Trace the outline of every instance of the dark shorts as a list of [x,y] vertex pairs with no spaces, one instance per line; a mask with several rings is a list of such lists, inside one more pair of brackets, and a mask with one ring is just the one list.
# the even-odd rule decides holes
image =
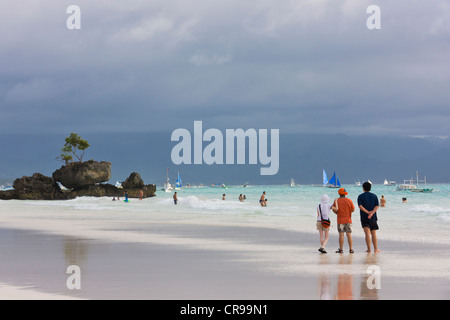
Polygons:
[[362,228],[368,228],[371,230],[369,231],[379,230],[379,225],[378,227],[377,221],[363,221],[365,222],[361,222]]

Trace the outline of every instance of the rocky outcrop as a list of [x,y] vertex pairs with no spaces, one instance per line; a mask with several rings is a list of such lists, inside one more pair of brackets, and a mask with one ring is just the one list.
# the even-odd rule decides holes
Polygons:
[[146,186],[139,173],[133,172],[122,184],[122,195],[127,193],[129,198],[140,198],[142,195],[142,198],[146,198],[155,196],[156,189],[156,185],[147,185]]
[[71,193],[72,194],[76,197],[82,197],[86,196],[91,197],[114,197],[121,196],[123,195],[123,191],[113,185],[109,184],[100,184],[96,185],[91,185],[78,188],[72,190]]
[[[66,169],[61,170],[56,174],[57,180],[54,172],[53,178],[45,176],[39,173],[35,173],[30,177],[26,176],[15,180],[14,185],[14,190],[6,191],[0,191],[0,200],[10,200],[14,199],[21,200],[66,200],[84,196],[97,197],[124,197],[126,192],[129,198],[146,198],[155,196],[156,188],[155,184],[145,185],[139,173],[134,172],[130,176],[122,185],[126,187],[118,188],[110,184],[90,183],[90,184],[74,187],[70,190],[62,190],[57,182],[61,182],[64,186],[69,187],[60,180],[67,182],[66,178],[73,182],[69,184],[73,186],[76,182],[87,181],[90,179],[102,179],[99,172],[106,170],[110,173],[111,164],[108,162],[102,162],[99,164],[106,163],[101,171],[102,166],[93,165],[91,161],[85,166],[78,166],[80,174],[83,178],[76,179],[77,174],[75,169],[70,170]],[[89,171],[92,178],[87,178]],[[96,166],[98,174],[94,174]],[[67,176],[63,175],[68,171]]]
[[39,173],[35,173],[29,177],[25,176],[21,178],[16,179],[13,184],[13,188],[18,191],[29,192],[41,192],[46,193],[53,192],[54,189],[60,189],[59,186],[55,186],[55,182],[52,178],[45,176]]
[[118,188],[110,184],[101,184],[97,185],[87,186],[75,189],[71,191],[71,195],[78,197],[88,196],[93,197],[124,197],[126,192],[129,198],[141,198],[141,190],[142,192],[142,198],[147,198],[155,196],[156,189],[156,185],[145,185],[140,188],[132,188],[130,189]]
[[145,184],[141,177],[139,173],[135,172],[134,172],[130,174],[129,178],[128,178],[122,183],[122,187],[125,189],[136,189],[143,188]]
[[86,186],[93,185],[104,182],[109,181],[111,177],[111,163],[103,161],[102,162],[98,162],[91,160],[90,161],[79,163],[81,162],[77,162],[67,165],[63,166],[59,169],[54,172],[52,176],[54,180],[60,183],[67,188],[71,189],[80,188]]
[[0,200],[7,200],[16,199],[21,200],[66,200],[72,198],[70,194],[62,191],[58,184],[50,177],[45,176],[39,173],[36,173],[31,176],[26,176],[16,179],[13,184],[14,190],[0,192]]

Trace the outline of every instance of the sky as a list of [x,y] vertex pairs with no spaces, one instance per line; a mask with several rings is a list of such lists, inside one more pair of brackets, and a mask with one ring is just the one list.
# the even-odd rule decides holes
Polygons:
[[[94,1],[28,0],[18,1],[4,0],[0,5],[0,133],[91,133],[172,131],[178,128],[193,129],[193,120],[200,120],[209,128],[234,128],[279,129],[281,133],[341,133],[351,135],[448,136],[450,120],[450,3],[446,0],[421,1],[413,0],[225,0],[102,0]],[[381,8],[381,29],[369,30],[366,23],[370,15],[365,11],[373,3]],[[81,29],[69,30],[66,24],[68,6],[75,4],[81,9],[80,21]]]

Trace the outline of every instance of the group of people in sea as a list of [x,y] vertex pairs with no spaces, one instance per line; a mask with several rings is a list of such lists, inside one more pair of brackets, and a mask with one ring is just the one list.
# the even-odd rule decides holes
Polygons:
[[[264,191],[260,199],[260,203],[263,207],[267,206],[267,201],[269,201],[265,198],[266,192]],[[240,202],[244,202],[247,198],[246,195],[240,194],[239,196],[239,200]],[[174,192],[173,197],[174,203],[176,206],[178,202],[177,193],[177,192]],[[226,194],[223,194],[222,196],[222,200],[226,201]]]
[[[321,201],[317,208],[317,230],[319,231],[320,243],[320,248],[317,250],[322,253],[327,253],[325,247],[329,239],[330,223],[330,212],[334,212],[337,216],[337,228],[339,235],[339,247],[336,253],[343,253],[344,240],[346,234],[349,247],[349,253],[354,253],[353,247],[352,230],[352,213],[356,210],[352,200],[346,197],[348,193],[344,187],[338,190],[339,197],[332,202],[327,194],[321,195]],[[362,186],[363,192],[358,196],[357,203],[360,210],[360,220],[365,236],[365,241],[367,248],[366,252],[370,253],[372,244],[374,252],[379,252],[377,238],[377,231],[379,228],[377,221],[377,211],[380,207],[380,203],[377,196],[371,192],[372,183],[366,182]],[[385,200],[382,206],[385,206]]]
[[[263,207],[267,206],[267,202],[268,200],[264,197],[266,196],[266,192],[264,191],[260,198],[260,205]],[[239,196],[239,200],[240,202],[244,202],[247,198],[246,195],[240,194]],[[222,200],[226,200],[226,194],[223,194],[222,199]]]
[[[129,202],[128,193],[128,191],[124,191],[124,198],[125,198],[124,202]],[[143,200],[144,193],[143,190],[140,190],[139,193],[139,200]],[[113,197],[112,201],[116,201],[116,197]],[[117,196],[117,200],[120,201],[120,196]]]

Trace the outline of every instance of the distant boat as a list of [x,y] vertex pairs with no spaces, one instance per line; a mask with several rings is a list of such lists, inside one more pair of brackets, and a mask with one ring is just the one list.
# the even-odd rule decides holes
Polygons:
[[169,181],[169,176],[168,171],[169,173],[169,168],[167,168],[167,175],[166,180],[163,185],[163,190],[166,192],[170,192],[174,189],[173,188]]
[[179,171],[178,173],[178,177],[175,183],[175,188],[176,190],[181,189],[183,185],[182,186],[182,182]]
[[393,181],[385,179],[383,184],[386,186],[394,186],[396,185],[396,181]]
[[293,187],[295,187],[295,182],[293,178],[291,178],[290,186]]
[[[433,192],[433,188],[428,188],[426,185],[426,178],[425,176],[424,180],[419,180],[419,176],[417,171],[416,173],[416,182],[417,184],[415,185],[412,178],[408,180],[404,180],[404,183],[397,186],[397,190],[400,191],[407,191],[416,192],[429,193]],[[425,187],[421,187],[420,188],[419,183],[423,182]]]
[[337,176],[336,177],[336,173],[334,171],[333,177],[328,181],[329,185],[327,185],[327,187],[334,188],[340,188],[341,186],[340,182]]
[[361,186],[361,182],[359,181],[355,181],[355,186]]

